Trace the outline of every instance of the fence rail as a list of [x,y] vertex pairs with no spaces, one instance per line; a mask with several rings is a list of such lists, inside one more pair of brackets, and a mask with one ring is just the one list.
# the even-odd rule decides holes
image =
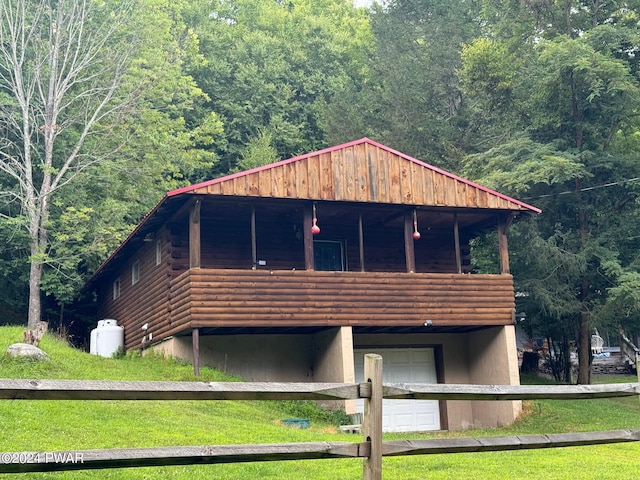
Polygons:
[[364,398],[359,393],[360,384],[324,383],[278,383],[256,382],[166,382],[140,381],[111,381],[41,380],[10,380],[0,379],[0,399],[49,400],[306,400],[338,400]]
[[0,399],[43,400],[329,400],[364,399],[363,442],[321,442],[278,444],[226,445],[43,452],[1,452],[0,473],[41,472],[136,467],[318,459],[363,458],[363,476],[365,480],[382,479],[382,456],[394,456],[498,451],[592,445],[640,441],[640,430],[624,430],[558,434],[421,440],[382,441],[382,399],[498,400],[557,399],[586,399],[633,396],[640,394],[640,383],[568,386],[527,386],[382,383],[382,357],[370,354],[365,357],[365,382],[357,384],[325,383],[209,382],[149,382],[0,379]]
[[[242,382],[165,382],[143,381],[43,380],[0,379],[0,399],[47,400],[338,400],[371,398],[371,383],[367,382],[356,384],[328,383],[296,383]],[[387,383],[382,385],[382,397],[387,399],[472,400],[524,400],[547,399],[590,399],[635,396],[640,395],[640,383],[630,383],[587,385],[560,385],[540,386],[440,384]]]
[[[0,473],[24,473],[136,467],[171,466],[198,464],[215,464],[266,461],[360,458],[369,458],[371,450],[368,442],[355,443],[347,442],[310,442],[308,443],[202,446],[60,451],[56,452],[8,452],[0,454],[5,457],[0,466]],[[614,431],[561,434],[419,440],[403,440],[382,442],[382,457],[435,454],[489,452],[549,448],[606,444],[640,441],[640,430],[618,430]]]

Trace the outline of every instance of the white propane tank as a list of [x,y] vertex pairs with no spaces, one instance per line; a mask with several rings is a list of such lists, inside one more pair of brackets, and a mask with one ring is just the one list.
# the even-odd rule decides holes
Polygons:
[[97,343],[96,345],[97,337],[97,328],[95,328],[91,331],[90,340],[90,354],[95,355],[97,355]]
[[[117,321],[113,319],[107,319],[98,321],[98,327],[91,332],[91,339],[90,352],[96,355],[104,357],[112,357],[113,355],[119,348],[124,346],[124,328],[117,325]],[[95,333],[95,343],[94,340],[94,331]]]

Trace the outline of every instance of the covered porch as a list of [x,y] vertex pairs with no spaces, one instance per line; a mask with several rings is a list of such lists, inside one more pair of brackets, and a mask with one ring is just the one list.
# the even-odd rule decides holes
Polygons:
[[429,273],[472,273],[470,240],[487,231],[497,231],[500,264],[496,271],[508,273],[507,229],[517,214],[513,212],[482,209],[429,207],[344,202],[238,198],[194,195],[169,223],[174,269],[205,268],[268,270],[304,270]]

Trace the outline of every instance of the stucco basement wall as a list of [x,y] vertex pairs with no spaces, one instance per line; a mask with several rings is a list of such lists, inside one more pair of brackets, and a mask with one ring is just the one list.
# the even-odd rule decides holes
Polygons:
[[[211,366],[225,373],[241,376],[248,381],[277,381],[352,382],[354,377],[351,327],[337,327],[311,335],[296,334],[282,335],[222,335],[200,336],[200,364]],[[192,340],[190,336],[182,336],[169,339],[153,347],[154,350],[168,356],[193,362]]]
[[[351,327],[336,327],[313,335],[312,343],[313,347],[313,382],[341,382],[350,383],[354,382],[353,340]],[[346,413],[350,414],[356,412],[356,401],[351,399],[346,401],[329,401],[321,402],[322,406],[329,408],[344,408]]]
[[[308,335],[214,335],[210,336],[200,336],[200,365],[210,366],[228,374],[240,376],[247,381],[271,381],[275,382],[300,381],[313,381],[312,356],[312,338]],[[169,356],[193,362],[192,341],[190,336],[174,337],[153,347],[157,351]]]
[[[515,332],[515,326],[503,326],[479,331],[469,338],[469,352],[474,361],[470,365],[470,383],[483,384],[519,385],[519,376]],[[495,427],[510,424],[519,416],[522,410],[522,401],[487,402],[477,401],[473,403],[473,414],[475,421],[475,425],[485,427]]]

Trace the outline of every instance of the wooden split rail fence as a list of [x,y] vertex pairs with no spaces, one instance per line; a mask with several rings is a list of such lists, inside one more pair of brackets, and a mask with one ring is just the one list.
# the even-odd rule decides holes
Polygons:
[[109,381],[35,380],[0,379],[0,399],[43,400],[329,400],[364,399],[363,442],[321,442],[277,444],[230,445],[84,450],[69,452],[1,452],[0,473],[43,472],[115,468],[268,461],[352,458],[363,458],[363,476],[365,480],[382,479],[382,456],[392,456],[496,451],[591,445],[640,441],[640,430],[622,430],[598,432],[470,438],[382,441],[382,399],[491,400],[566,399],[584,399],[635,396],[640,394],[640,383],[569,386],[527,386],[428,384],[382,384],[382,357],[369,353],[365,358],[364,370],[366,382],[357,384],[325,383],[147,382]]

